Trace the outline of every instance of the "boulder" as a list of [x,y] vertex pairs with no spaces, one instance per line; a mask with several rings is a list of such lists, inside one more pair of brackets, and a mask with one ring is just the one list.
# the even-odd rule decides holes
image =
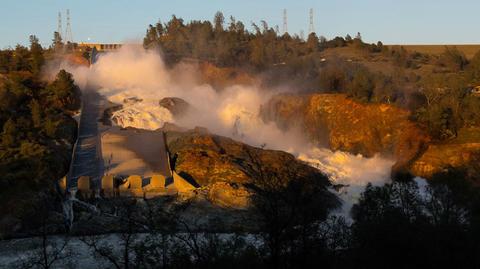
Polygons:
[[214,204],[223,207],[227,208],[240,209],[245,209],[249,206],[249,201],[250,193],[247,188],[241,185],[233,183],[232,184],[225,182],[217,182],[208,187],[208,200]]
[[180,98],[174,97],[167,97],[165,98],[164,98],[159,101],[159,105],[169,110],[174,117],[180,117],[184,115],[185,115],[190,108],[191,107],[189,103],[184,100]]
[[254,183],[259,178],[266,174],[273,174],[283,182],[287,182],[293,178],[300,179],[315,177],[325,185],[329,185],[328,178],[318,170],[298,160],[291,154],[282,151],[266,150],[250,146],[226,137],[211,134],[206,132],[198,131],[189,131],[187,132],[166,132],[166,140],[171,158],[171,162],[176,172],[184,178],[192,179],[201,186],[207,186],[219,182],[234,183],[240,185]]
[[123,100],[123,103],[127,105],[132,105],[136,103],[142,102],[143,100],[143,99],[136,97],[128,97]]
[[226,137],[219,136],[199,130],[193,130],[186,132],[166,132],[166,140],[171,158],[171,163],[175,171],[174,178],[174,184],[177,179],[175,174],[181,175],[182,183],[189,182],[187,190],[193,190],[194,184],[198,184],[200,189],[207,190],[207,199],[217,206],[238,209],[247,208],[255,191],[263,188],[272,189],[282,189],[294,181],[301,181],[305,182],[318,190],[317,196],[322,197],[336,205],[338,199],[325,188],[330,185],[328,178],[318,170],[297,159],[291,154],[281,151],[263,149],[250,146]]
[[108,106],[103,112],[102,117],[98,120],[101,122],[105,125],[110,126],[112,126],[112,117],[115,112],[120,110],[123,109],[123,105],[120,105],[109,102]]
[[416,160],[410,164],[410,169],[412,173],[420,177],[429,178],[436,174],[442,173],[452,169],[459,170],[465,170],[467,178],[473,180],[476,184],[480,185],[479,177],[480,171],[480,143],[464,143],[460,144],[450,143],[444,144],[435,144],[429,145],[425,153]]

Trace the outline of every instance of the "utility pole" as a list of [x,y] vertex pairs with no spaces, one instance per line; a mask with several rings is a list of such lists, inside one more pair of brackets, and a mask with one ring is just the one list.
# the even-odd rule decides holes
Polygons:
[[58,12],[57,30],[59,36],[62,38],[63,31],[62,28],[62,23],[61,12]]
[[315,31],[314,24],[314,19],[313,8],[310,8],[310,15],[309,13],[310,19],[309,30],[309,34],[312,33],[316,32]]
[[284,34],[288,32],[287,17],[287,9],[284,9],[283,12],[283,32]]
[[65,42],[68,43],[68,42],[73,43],[73,36],[71,28],[70,17],[70,12],[68,8],[66,12],[67,20],[66,30],[65,37]]

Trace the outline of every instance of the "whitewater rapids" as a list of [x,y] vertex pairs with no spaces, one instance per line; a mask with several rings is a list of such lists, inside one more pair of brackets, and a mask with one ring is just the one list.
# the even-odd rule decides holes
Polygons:
[[124,128],[129,127],[148,130],[155,130],[163,127],[166,122],[173,122],[173,117],[169,110],[159,105],[157,99],[148,99],[135,102],[124,102],[130,98],[136,98],[137,96],[130,91],[113,90],[106,88],[99,89],[99,93],[107,97],[110,102],[118,104],[122,104],[122,108],[112,113],[111,120],[117,125]]
[[[390,181],[390,171],[394,161],[377,155],[369,158],[340,151],[334,151],[324,148],[312,147],[299,151],[290,145],[286,147],[267,141],[272,135],[272,130],[265,130],[265,128],[272,129],[276,132],[273,136],[277,137],[281,132],[271,126],[265,127],[259,118],[246,108],[234,103],[226,105],[219,112],[219,117],[224,119],[227,125],[231,125],[230,131],[222,134],[256,146],[264,145],[268,148],[284,150],[296,155],[298,159],[318,169],[328,176],[333,185],[340,186],[334,191],[343,201],[341,209],[336,213],[347,217],[353,204],[357,202],[366,185],[370,183],[375,186],[380,186]],[[142,101],[129,104],[123,104],[123,108],[113,113],[112,121],[121,127],[134,127],[140,129],[154,130],[162,127],[166,123],[176,123],[170,111],[158,105],[158,100],[149,100],[147,96],[137,96],[125,91],[118,92],[107,89],[101,89],[100,92],[108,97],[111,102],[120,103],[129,98],[141,98]]]
[[343,202],[342,207],[337,214],[348,217],[352,207],[359,199],[367,184],[370,183],[375,186],[381,186],[391,181],[390,174],[394,161],[377,155],[371,158],[366,158],[361,155],[355,155],[340,151],[333,152],[325,148],[314,148],[306,153],[300,153],[297,158],[318,169],[328,176],[333,185],[339,186],[335,192]]
[[[193,65],[181,63],[170,69],[166,67],[161,57],[158,53],[138,47],[124,46],[118,51],[102,55],[95,64],[89,67],[83,67],[63,65],[52,71],[52,75],[62,68],[73,74],[76,82],[79,86],[90,84],[96,86],[101,94],[111,102],[123,105],[122,109],[114,112],[111,120],[120,127],[133,127],[141,129],[154,130],[162,127],[166,122],[189,128],[199,126],[208,128],[212,133],[229,137],[251,145],[268,149],[282,150],[293,154],[303,161],[320,170],[328,176],[334,185],[345,185],[338,190],[340,198],[344,201],[342,211],[347,215],[353,203],[357,201],[366,184],[382,185],[390,181],[390,171],[394,161],[377,156],[366,158],[360,155],[354,155],[343,152],[336,152],[312,146],[301,131],[295,130],[284,132],[273,123],[264,123],[260,117],[260,107],[274,95],[279,93],[279,89],[264,89],[257,85],[236,85],[217,90],[207,84],[196,80],[198,69]],[[189,103],[194,109],[179,119],[173,117],[169,110],[159,105],[159,101],[165,97],[179,97]]]

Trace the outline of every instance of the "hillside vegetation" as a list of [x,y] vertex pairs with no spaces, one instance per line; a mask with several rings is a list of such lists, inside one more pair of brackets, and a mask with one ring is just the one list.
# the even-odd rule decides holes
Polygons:
[[468,44],[456,45],[452,44],[444,45],[430,45],[426,44],[424,45],[389,45],[389,47],[394,46],[403,46],[407,50],[411,52],[418,52],[424,54],[440,55],[444,52],[446,47],[450,47],[451,48],[455,47],[456,48],[465,55],[467,59],[472,59],[475,55],[480,49],[480,45]]
[[149,26],[144,42],[145,48],[160,48],[165,53],[167,62],[174,63],[185,58],[214,63],[218,66],[232,68],[253,73],[263,73],[264,83],[268,87],[285,86],[293,87],[295,91],[333,93],[343,93],[360,102],[393,104],[412,111],[411,119],[425,127],[434,139],[443,140],[455,138],[461,128],[480,125],[480,97],[473,93],[474,87],[480,85],[480,53],[477,53],[470,59],[457,47],[445,47],[442,53],[429,54],[412,51],[400,46],[385,46],[380,42],[373,44],[364,43],[359,32],[354,38],[349,35],[328,40],[313,33],[305,40],[287,33],[280,35],[263,20],[259,25],[252,23],[253,31],[248,31],[243,23],[232,18],[227,23],[222,13],[217,13],[212,21],[193,21],[186,23],[180,18],[173,16],[170,21]]
[[0,51],[0,143],[0,216],[0,239],[3,232],[7,232],[13,227],[18,230],[22,230],[36,221],[35,216],[41,192],[53,190],[54,182],[66,174],[70,163],[72,146],[76,138],[77,126],[72,116],[80,107],[80,90],[74,83],[72,75],[63,70],[58,73],[52,82],[46,82],[41,79],[41,68],[45,60],[46,55],[51,53],[40,46],[36,37],[30,36],[30,48],[18,45],[15,49]]
[[[64,43],[56,32],[51,48],[43,49],[32,35],[30,48],[20,46],[0,52],[0,237],[37,235],[40,243],[36,250],[30,238],[21,250],[20,259],[32,255],[30,263],[22,263],[23,267],[68,266],[78,260],[77,252],[87,250],[100,267],[131,268],[442,268],[479,268],[480,261],[480,189],[471,178],[478,177],[478,145],[480,134],[480,98],[474,88],[480,84],[480,52],[469,58],[457,48],[447,48],[439,54],[413,52],[405,48],[363,43],[360,32],[353,38],[349,35],[328,40],[311,33],[306,40],[287,34],[281,35],[265,22],[252,25],[253,31],[248,31],[244,24],[232,18],[228,24],[219,11],[212,21],[192,21],[187,23],[174,15],[170,21],[149,26],[144,41],[145,48],[162,50],[170,67],[181,61],[197,62],[199,69],[206,74],[202,81],[212,84],[217,90],[235,83],[257,83],[266,88],[290,89],[289,94],[278,95],[262,106],[261,116],[265,122],[273,121],[283,130],[299,127],[312,143],[327,144],[332,148],[371,156],[379,152],[397,158],[396,168],[401,176],[382,186],[368,184],[347,217],[334,210],[340,206],[335,192],[348,192],[348,186],[332,186],[325,175],[288,153],[258,148],[206,132],[203,128],[184,132],[174,126],[165,129],[171,167],[186,180],[200,186],[187,194],[146,198],[79,198],[71,209],[76,213],[71,230],[66,228],[62,204],[52,190],[55,181],[67,172],[76,125],[72,115],[79,109],[80,95],[71,75],[62,69],[50,83],[40,79],[45,60],[75,48],[75,44]],[[209,191],[210,208],[220,205],[243,213],[234,221],[238,231],[222,228],[222,216],[214,216],[191,205],[206,203],[197,199],[203,191]],[[412,170],[430,174],[428,182],[401,175]],[[76,230],[82,236],[74,243],[74,252],[69,254],[65,247]],[[172,108],[181,101],[170,97],[159,104]],[[255,226],[253,230],[244,230],[246,223]],[[97,233],[115,233],[111,238]],[[89,267],[79,260],[78,267]],[[64,232],[54,238],[50,234]],[[217,224],[208,226],[210,219]]]

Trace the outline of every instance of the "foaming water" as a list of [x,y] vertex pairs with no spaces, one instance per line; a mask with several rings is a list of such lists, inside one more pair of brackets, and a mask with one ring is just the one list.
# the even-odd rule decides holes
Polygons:
[[305,153],[299,154],[298,158],[321,170],[328,175],[335,184],[352,185],[366,185],[367,183],[371,183],[375,185],[382,184],[390,179],[390,169],[394,163],[394,161],[376,155],[371,158],[366,158],[361,155],[355,155],[340,151],[333,152],[330,150],[323,148],[314,148],[306,154]]
[[390,174],[394,161],[377,155],[371,158],[366,158],[361,155],[354,155],[349,153],[338,151],[332,152],[331,150],[323,148],[314,148],[307,152],[299,154],[298,158],[303,161],[325,173],[331,180],[333,185],[337,185],[333,191],[339,195],[343,202],[342,207],[338,214],[348,217],[352,206],[357,202],[366,185],[370,183],[375,186],[381,186],[391,181]]
[[[151,130],[159,129],[167,122],[190,128],[198,126],[206,127],[213,133],[233,138],[251,145],[290,152],[305,162],[327,174],[335,185],[344,185],[339,191],[339,195],[344,202],[342,212],[347,215],[353,203],[357,201],[366,184],[370,182],[375,185],[381,185],[390,181],[390,169],[395,161],[376,156],[370,158],[312,147],[301,132],[293,130],[284,133],[273,123],[264,123],[259,116],[261,106],[276,92],[271,89],[262,89],[255,85],[236,85],[217,91],[207,84],[196,82],[196,66],[180,64],[171,69],[166,68],[159,54],[136,47],[125,46],[117,52],[102,55],[96,63],[89,68],[84,67],[60,66],[73,74],[78,85],[83,86],[88,84],[98,86],[100,93],[112,102],[124,105],[122,109],[113,113],[113,122],[122,127],[132,127]],[[194,109],[179,119],[175,119],[169,111],[158,104],[163,97],[179,97],[188,102]],[[124,102],[133,98],[134,102]]]
[[[166,122],[174,122],[173,116],[169,110],[159,105],[157,98],[153,98],[148,96],[137,95],[134,90],[130,91],[113,90],[106,88],[99,89],[99,93],[106,97],[111,102],[119,104],[122,104],[122,109],[113,112],[111,119],[113,123],[123,128],[130,127],[149,130],[155,130],[163,127]],[[127,101],[133,99],[133,101]]]
[[163,127],[165,123],[170,122],[174,122],[170,111],[162,107],[160,107],[153,102],[148,102],[143,102],[129,105],[125,105],[122,109],[114,112],[112,116],[112,121],[116,124],[122,127],[132,127],[140,129],[155,130]]

